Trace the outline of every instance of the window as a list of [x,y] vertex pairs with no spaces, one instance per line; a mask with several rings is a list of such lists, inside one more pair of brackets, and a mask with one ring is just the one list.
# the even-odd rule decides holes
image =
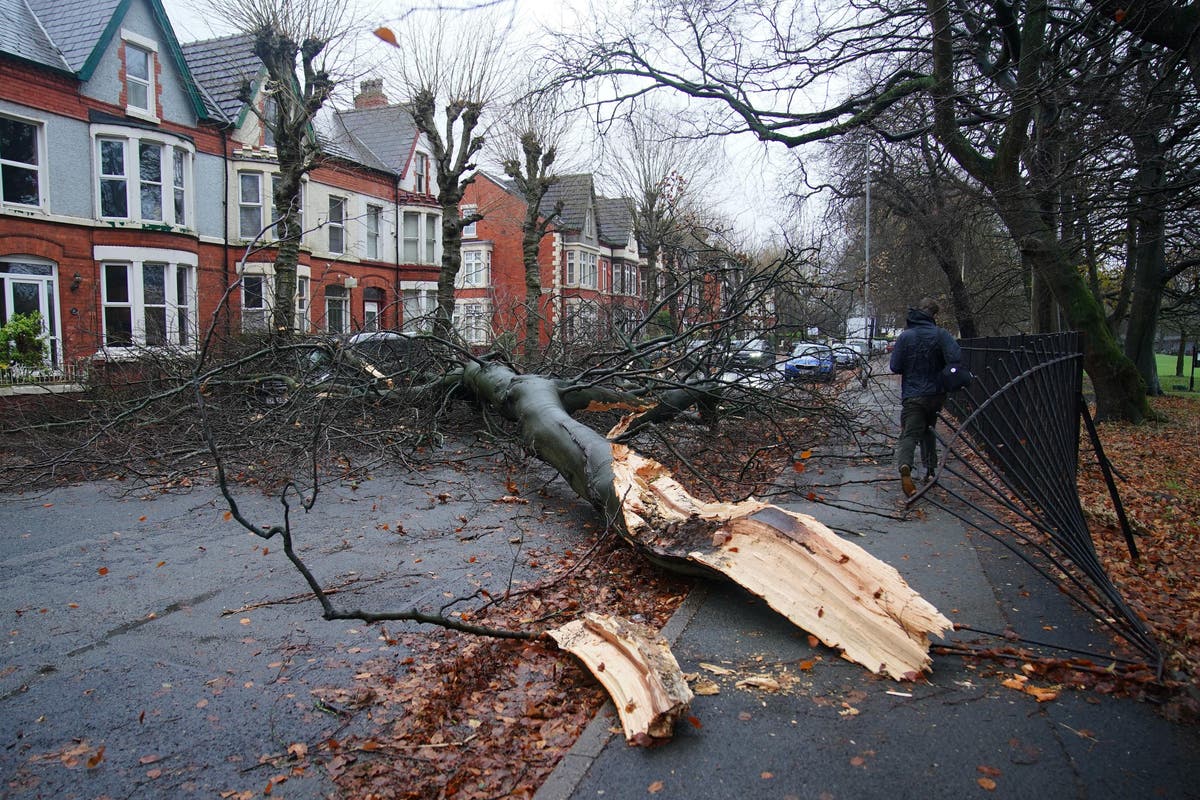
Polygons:
[[264,147],[275,147],[274,125],[276,124],[279,106],[277,99],[274,95],[268,94],[264,99],[262,105],[262,119],[260,123],[262,127],[262,143]]
[[436,308],[436,289],[427,288],[403,289],[403,315],[402,326],[403,330],[411,332],[427,332],[431,330]]
[[108,348],[153,347],[173,346],[190,347],[195,343],[195,255],[176,251],[99,246],[93,249],[101,265],[104,346]]
[[[98,198],[99,217],[107,219],[122,219],[134,222],[161,223],[182,226],[188,221],[191,198],[191,174],[193,151],[190,144],[158,135],[97,136]],[[129,129],[119,129],[124,134]]]
[[471,344],[486,344],[490,339],[491,330],[487,304],[479,301],[460,301],[455,304],[454,312],[453,327],[465,341]]
[[414,158],[414,191],[418,193],[428,193],[430,189],[428,181],[428,158],[426,154],[418,152]]
[[592,210],[589,209],[586,213],[585,217],[583,233],[585,237],[589,238],[589,239],[594,237],[595,230],[594,217]]
[[161,144],[149,142],[139,142],[138,151],[141,220],[161,221],[163,217],[163,165],[162,160],[163,148]]
[[154,57],[152,51],[125,41],[125,89],[127,110],[150,115],[155,115],[153,78],[154,76]]
[[41,190],[42,182],[41,172],[42,162],[41,129],[37,124],[0,116],[0,198],[4,203],[31,206],[42,206]]
[[425,216],[425,258],[424,263],[431,264],[437,263],[437,246],[439,219],[437,216],[431,214]]
[[439,216],[435,214],[422,214],[418,212],[405,211],[402,218],[402,259],[404,263],[421,263],[430,264],[437,263],[438,230],[440,223]]
[[[269,330],[272,322],[274,295],[273,264],[249,264],[241,278],[242,310],[242,332],[259,332]],[[299,266],[296,281],[295,307],[296,311],[294,323],[296,330],[306,333],[309,329],[309,309],[310,277],[307,273],[309,267]]]
[[379,242],[380,222],[382,214],[382,207],[373,205],[368,205],[366,215],[366,257],[370,259],[379,259]]
[[239,234],[242,239],[253,240],[258,236],[263,226],[262,174],[257,173],[239,172]]
[[[281,237],[280,227],[276,224],[281,218],[276,207],[274,198],[278,195],[282,179],[278,174],[272,175],[271,184],[271,195],[265,199],[269,207],[270,220],[274,226],[267,234],[271,239],[277,239]],[[297,217],[296,221],[299,239],[303,241],[304,221],[305,182],[300,183],[298,196]]]
[[484,249],[476,249],[462,250],[462,260],[456,284],[459,288],[481,288],[488,286],[490,262],[490,252]]
[[[477,238],[477,223],[473,222],[464,226],[462,232],[463,239],[472,239]],[[472,204],[461,206],[460,213],[462,218],[465,219],[477,214],[477,206]]]
[[385,300],[385,295],[382,289],[375,287],[368,287],[363,290],[364,299],[363,330],[372,331],[379,329],[379,319]]
[[340,334],[349,332],[349,292],[344,286],[336,285],[330,285],[325,288],[326,310],[326,330],[330,333]]
[[565,253],[567,259],[565,284],[569,286],[576,286],[593,289],[597,287],[597,254],[581,251],[569,250]]
[[612,294],[617,295],[625,294],[624,272],[625,268],[623,264],[613,264]]
[[345,214],[346,198],[330,196],[328,200],[328,251],[332,253],[345,253]]
[[174,216],[176,225],[185,225],[187,220],[186,207],[186,180],[187,152],[179,148],[172,148],[172,176]]

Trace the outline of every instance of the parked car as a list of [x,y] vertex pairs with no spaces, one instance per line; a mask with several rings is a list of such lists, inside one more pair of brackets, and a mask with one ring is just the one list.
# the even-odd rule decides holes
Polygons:
[[[400,376],[429,370],[434,364],[426,340],[408,333],[391,331],[370,331],[335,340],[312,339],[291,361],[295,372],[295,384],[315,392],[320,396],[380,394],[394,387]],[[257,392],[264,405],[279,405],[287,402],[293,390],[286,379],[269,379],[258,383]]]
[[786,378],[797,380],[813,380],[832,381],[835,371],[835,359],[833,349],[825,344],[801,341],[794,346],[790,358],[785,362],[783,371]]
[[756,371],[768,369],[774,365],[776,359],[774,348],[768,340],[760,338],[742,340],[732,340],[730,347],[729,367],[735,371]]
[[852,342],[841,342],[832,344],[836,367],[840,369],[857,367],[865,358],[865,345]]

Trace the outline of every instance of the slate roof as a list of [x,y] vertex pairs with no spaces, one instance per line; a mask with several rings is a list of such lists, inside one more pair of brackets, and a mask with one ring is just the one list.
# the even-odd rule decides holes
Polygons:
[[558,180],[549,188],[539,207],[539,212],[548,215],[553,212],[558,202],[563,201],[558,221],[559,228],[578,231],[583,229],[587,209],[591,205],[594,192],[593,175],[585,174],[558,175]]
[[253,51],[253,36],[246,34],[235,35],[183,44],[181,48],[192,75],[205,94],[206,105],[210,105],[221,116],[232,121],[238,120],[243,104],[238,96],[242,83],[248,79],[253,85],[264,67]]
[[634,223],[630,201],[625,198],[602,198],[597,198],[597,218],[600,241],[610,246],[621,248],[627,247],[634,230]]
[[393,104],[375,108],[340,110],[334,110],[334,127],[331,134],[337,145],[353,155],[352,159],[365,165],[403,175],[418,134],[413,117],[404,104]]
[[[27,0],[28,7],[36,17],[52,45],[60,51],[68,69],[76,73],[81,72],[103,38],[108,27],[115,22],[113,18],[123,0]],[[47,66],[58,66],[49,62]]]
[[50,39],[47,33],[25,0],[0,0],[0,20],[5,21],[0,27],[0,51],[28,61],[63,71],[73,71],[63,55]]

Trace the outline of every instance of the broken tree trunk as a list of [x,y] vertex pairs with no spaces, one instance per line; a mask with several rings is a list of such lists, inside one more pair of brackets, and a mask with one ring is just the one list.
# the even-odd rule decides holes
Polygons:
[[841,652],[848,659],[898,680],[912,678],[930,667],[930,635],[941,635],[953,624],[906,584],[897,571],[852,543],[846,542],[817,520],[751,499],[737,504],[707,503],[690,496],[660,463],[640,456],[570,417],[560,398],[561,385],[541,376],[519,375],[500,363],[470,363],[464,368],[463,381],[477,396],[520,425],[525,442],[537,456],[560,472],[575,491],[605,515],[606,522],[657,563],[672,569],[732,580],[760,597],[795,624]]
[[670,738],[676,721],[686,714],[693,695],[666,640],[647,627],[617,616],[588,613],[581,618],[547,632],[560,648],[574,654],[602,684],[614,702],[627,740],[632,743],[646,744],[645,736],[654,739]]

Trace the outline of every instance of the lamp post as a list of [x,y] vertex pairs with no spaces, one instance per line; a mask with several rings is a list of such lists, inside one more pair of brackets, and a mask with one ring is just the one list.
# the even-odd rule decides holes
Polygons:
[[871,260],[870,254],[871,236],[871,185],[870,152],[869,142],[864,147],[865,157],[864,161],[865,171],[865,243],[864,262],[865,266],[863,291],[864,303],[863,313],[866,327],[867,357],[871,356],[873,349],[872,341],[873,337],[873,319],[870,309],[869,289]]

